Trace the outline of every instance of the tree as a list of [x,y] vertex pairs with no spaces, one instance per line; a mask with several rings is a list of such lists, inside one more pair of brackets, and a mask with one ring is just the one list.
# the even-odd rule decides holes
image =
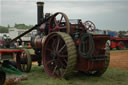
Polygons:
[[8,33],[8,27],[0,26],[0,33]]
[[14,27],[18,29],[28,29],[34,27],[31,25],[19,24],[15,24],[15,26]]

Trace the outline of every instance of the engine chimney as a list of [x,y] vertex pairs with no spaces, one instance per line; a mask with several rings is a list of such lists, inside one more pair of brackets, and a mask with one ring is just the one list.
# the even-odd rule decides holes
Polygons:
[[43,8],[44,4],[44,2],[37,2],[37,24],[41,23],[41,22],[44,18]]

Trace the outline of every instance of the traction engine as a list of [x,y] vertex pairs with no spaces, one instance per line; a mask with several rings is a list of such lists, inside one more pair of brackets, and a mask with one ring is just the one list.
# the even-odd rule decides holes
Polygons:
[[[29,61],[38,61],[39,65],[43,64],[44,69],[47,74],[52,77],[59,78],[66,77],[70,75],[74,70],[84,72],[90,75],[99,76],[103,74],[106,70],[109,64],[109,60],[110,56],[109,51],[109,47],[107,43],[106,45],[106,42],[110,37],[106,35],[99,35],[93,34],[93,30],[94,31],[96,27],[95,26],[91,21],[86,21],[84,24],[80,19],[74,20],[68,19],[67,15],[65,13],[59,12],[56,13],[50,16],[50,14],[46,14],[44,18],[43,7],[44,3],[42,2],[37,2],[38,12],[38,25],[36,25],[32,28],[30,29],[26,32],[20,35],[11,41],[14,41],[19,38],[26,34],[34,29],[38,30],[37,31],[37,34],[32,36],[31,41],[31,45],[35,52],[35,54],[31,55],[25,49],[26,56],[28,61],[21,59],[16,59],[20,61],[17,61],[20,69],[24,69],[20,67],[21,63],[25,63],[28,67],[26,71],[30,71],[31,62]],[[31,59],[30,60],[30,55],[31,57]]]
[[[109,49],[106,43],[106,42],[109,38],[109,36],[105,35],[97,35],[91,34],[95,29],[95,25],[90,21],[86,21],[84,24],[80,19],[76,20],[69,20],[66,14],[65,14],[61,12],[56,12],[58,13],[53,14],[51,18],[46,22],[42,24],[38,27],[38,33],[33,39],[31,43],[32,43],[32,47],[34,47],[36,53],[40,55],[42,57],[40,58],[44,66],[44,69],[48,74],[50,76],[59,78],[64,77],[70,75],[73,71],[74,70],[85,72],[90,75],[100,76],[101,75],[105,72],[108,66],[109,62]],[[43,20],[48,17],[39,16],[39,14],[38,15],[38,23],[41,23],[41,20]],[[39,9],[43,8],[43,3],[39,2],[37,4]],[[40,15],[44,13],[42,12],[44,11],[38,10],[38,13],[40,13]]]

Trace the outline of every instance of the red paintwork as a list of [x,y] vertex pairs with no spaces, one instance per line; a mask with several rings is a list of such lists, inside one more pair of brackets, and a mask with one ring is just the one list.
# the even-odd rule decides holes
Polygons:
[[[96,70],[100,70],[104,69],[105,65],[105,60],[101,60],[91,61],[88,60],[83,58],[79,55],[79,51],[77,49],[77,54],[78,54],[77,58],[77,62],[76,67],[75,69],[79,71],[83,71],[86,72]],[[105,49],[105,45],[108,39],[109,40],[110,40],[110,36],[104,35],[91,35],[93,36],[94,44],[95,47],[93,56],[105,56],[105,51],[104,47]],[[76,32],[76,30],[79,30],[79,33],[80,35],[78,39],[75,39],[73,36],[73,38],[75,42],[76,46],[78,46],[80,41],[81,35],[84,31],[86,34],[86,30],[87,30],[81,22],[78,24],[70,24],[70,32],[71,34]],[[44,65],[48,63],[45,61],[44,62],[43,61]],[[47,54],[42,55],[45,56],[49,54]],[[49,73],[48,69],[47,72]],[[43,47],[46,48],[46,46]],[[58,31],[57,29],[56,31]],[[55,39],[54,41],[56,41]],[[42,57],[44,58],[46,57]],[[42,59],[44,60],[46,59]]]
[[110,40],[111,40],[111,44],[110,47],[113,48],[117,48],[115,47],[120,46],[122,48],[123,48],[125,47],[120,45],[121,41],[122,42],[126,45],[128,44],[128,38],[121,38],[115,37],[111,37]]
[[0,49],[0,54],[1,54],[5,53],[3,54],[8,53],[14,53],[19,52],[23,52],[25,50],[15,49]]
[[37,48],[42,48],[42,38],[37,38],[35,42],[36,49]]
[[104,68],[104,61],[103,60],[101,61],[94,61],[96,62],[87,60],[83,59],[85,58],[79,57],[78,57],[77,60],[76,70],[81,71],[88,72],[89,71],[96,70],[100,70]]
[[[7,55],[13,57],[11,58],[8,59],[13,59],[13,58],[14,55],[12,54],[16,53],[20,53],[24,51],[25,50],[17,49],[13,49],[7,48],[9,49],[0,49],[0,55],[5,58],[1,58],[3,59],[7,59],[6,58]],[[7,58],[8,58],[8,57],[7,56]]]
[[111,42],[111,48],[116,48],[117,44],[116,42],[112,41]]
[[[82,71],[86,72],[95,70],[95,71],[99,70],[103,70],[105,67],[105,59],[101,60],[99,60],[91,61],[84,58],[79,55],[78,47],[80,43],[81,37],[83,33],[87,33],[87,30],[91,31],[88,29],[90,28],[86,28],[85,24],[84,26],[81,20],[76,24],[75,24],[68,22],[68,19],[65,14],[59,12],[55,14],[54,14],[50,21],[49,25],[48,34],[52,32],[57,32],[59,31],[68,33],[73,39],[77,48],[77,62],[75,70]],[[56,34],[52,34],[48,36],[43,47],[42,52],[42,59],[45,70],[48,74],[49,76],[58,77],[60,78],[61,77],[64,75],[64,72],[61,72],[57,69],[60,68],[66,68],[67,63],[68,65],[67,57],[68,53],[66,48],[64,49],[63,50],[64,54],[61,54],[61,51],[57,49],[58,48],[58,44],[57,44],[61,38]],[[109,40],[110,40],[110,36],[106,35],[91,35],[93,36],[94,44],[94,52],[92,57],[97,56],[101,56],[103,59],[105,55],[105,45],[108,39]],[[62,38],[62,40],[60,46],[62,48],[64,47],[65,43]],[[60,20],[56,20],[56,16],[59,14],[61,14]],[[37,41],[35,46],[40,46],[40,44],[41,40]],[[61,24],[63,16],[66,22],[63,24]],[[59,75],[54,71],[58,70],[60,74]],[[66,57],[58,57],[61,56],[65,56],[66,54]],[[95,29],[91,29],[92,32]],[[68,26],[69,25],[71,26]],[[55,48],[56,47],[56,50]],[[51,64],[52,63],[54,64]]]
[[2,39],[1,41],[0,39],[0,43],[3,43]]
[[128,40],[128,38],[121,38],[115,37],[111,37],[110,40]]
[[[94,61],[90,61],[85,59],[80,56],[79,57],[78,55],[77,60],[76,70],[87,72],[87,71],[98,70],[104,69],[104,65],[105,61],[103,60]],[[104,56],[105,54],[105,49],[104,51],[106,41],[111,38],[109,36],[101,35],[93,35],[94,43],[95,43],[95,47],[94,56]]]

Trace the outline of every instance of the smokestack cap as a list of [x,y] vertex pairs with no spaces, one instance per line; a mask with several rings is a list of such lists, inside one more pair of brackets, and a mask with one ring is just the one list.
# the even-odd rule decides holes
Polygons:
[[44,2],[37,2],[38,7],[39,6],[43,6]]

